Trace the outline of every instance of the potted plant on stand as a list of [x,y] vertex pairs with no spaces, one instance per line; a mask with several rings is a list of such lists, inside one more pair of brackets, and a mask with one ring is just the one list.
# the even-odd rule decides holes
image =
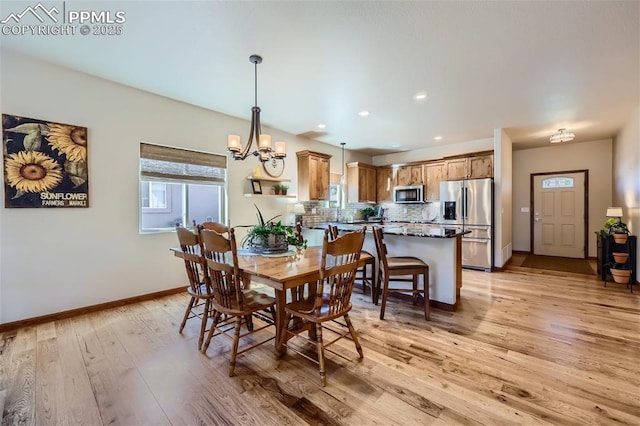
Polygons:
[[609,235],[613,235],[615,242],[619,244],[624,244],[627,240],[629,231],[627,225],[616,218],[610,218],[605,223],[605,229]]
[[614,280],[614,282],[622,284],[628,284],[630,279],[631,271],[626,263],[610,262],[612,263],[607,264],[610,270],[612,276]]

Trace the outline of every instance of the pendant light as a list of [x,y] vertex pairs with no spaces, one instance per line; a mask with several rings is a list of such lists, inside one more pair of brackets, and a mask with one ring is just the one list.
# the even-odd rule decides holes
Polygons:
[[[261,162],[280,159],[281,160],[286,157],[286,149],[285,142],[279,141],[275,143],[275,150],[271,146],[271,135],[261,133],[260,116],[261,109],[257,105],[257,65],[262,62],[262,57],[254,54],[250,56],[250,62],[254,64],[254,105],[252,108],[252,114],[250,132],[249,138],[243,150],[240,135],[228,135],[227,147],[234,160],[243,160],[250,154],[256,155]],[[250,152],[252,144],[255,140],[257,147],[256,151]]]

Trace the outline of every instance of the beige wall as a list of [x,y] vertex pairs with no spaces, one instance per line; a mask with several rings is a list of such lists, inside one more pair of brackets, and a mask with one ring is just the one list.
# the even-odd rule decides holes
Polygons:
[[512,166],[513,158],[512,141],[503,129],[498,128],[494,130],[494,203],[494,266],[501,267],[511,258],[513,248],[512,217]]
[[425,161],[442,158],[446,156],[460,155],[469,153],[494,149],[494,138],[483,139],[439,146],[414,150],[403,152],[377,156],[373,157],[373,165],[379,166],[384,165],[401,164],[418,161]]
[[592,257],[596,257],[596,238],[594,233],[601,229],[606,219],[606,208],[612,204],[612,140],[606,140],[578,143],[567,143],[556,146],[514,151],[513,156],[513,249],[517,251],[530,251],[530,214],[520,209],[530,207],[530,173],[578,170],[589,169],[589,207],[588,242],[589,246],[588,255]]
[[[168,249],[177,242],[174,233],[140,235],[138,231],[138,195],[139,145],[141,141],[222,154],[226,153],[226,134],[234,133],[248,137],[249,122],[31,59],[8,50],[0,50],[1,67],[0,104],[3,113],[84,126],[88,127],[90,208],[84,209],[0,209],[0,323],[4,323],[178,287],[185,284],[184,266],[174,259]],[[268,217],[286,211],[288,202],[284,200],[246,198],[242,194],[250,191],[247,177],[259,162],[252,157],[244,161],[230,163],[228,167],[228,210],[232,225],[255,223],[254,201]],[[297,166],[296,151],[310,149],[332,154],[331,170],[340,173],[341,148],[300,138],[275,130],[262,128],[276,139],[288,142],[284,177],[292,179],[291,188],[297,187]],[[345,161],[371,162],[371,158],[345,151]],[[250,112],[251,99],[247,99],[247,116]]]
[[[636,108],[623,128],[616,136],[613,145],[613,205],[622,206],[624,215],[622,219],[629,227],[631,234],[640,236],[640,104]],[[640,266],[640,252],[636,264]]]

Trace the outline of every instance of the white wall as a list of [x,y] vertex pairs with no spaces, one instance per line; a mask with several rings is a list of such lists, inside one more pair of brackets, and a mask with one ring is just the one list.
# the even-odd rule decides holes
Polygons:
[[606,210],[612,201],[612,139],[603,140],[580,143],[567,143],[539,148],[514,151],[513,156],[513,249],[519,251],[530,251],[530,213],[521,211],[522,207],[530,207],[530,173],[578,170],[589,169],[589,183],[588,200],[589,204],[588,245],[588,256],[596,257],[596,237],[594,233],[601,229],[606,219]]
[[494,129],[494,265],[502,268],[511,257],[513,248],[512,237],[512,230],[513,226],[512,221],[512,163],[513,159],[512,150],[512,141],[502,128]]
[[[0,323],[4,323],[178,287],[186,283],[184,268],[168,251],[177,244],[174,233],[142,235],[138,234],[138,213],[139,145],[140,141],[222,154],[226,153],[226,139],[229,132],[248,136],[249,122],[49,64],[3,49],[0,53],[0,106],[3,113],[88,127],[90,209],[72,208],[1,209],[0,234]],[[250,192],[247,177],[258,163],[254,157],[244,161],[230,163],[228,176],[229,214],[232,225],[255,224],[254,202],[268,215],[285,213],[287,204],[282,200],[259,200],[243,197],[242,192]],[[292,179],[291,188],[297,188],[297,168],[296,151],[308,149],[332,154],[331,171],[340,172],[340,148],[296,137],[276,130],[262,128],[273,135],[274,140],[286,140],[288,153],[284,177]],[[345,161],[371,162],[371,158],[345,151]],[[251,99],[247,99],[247,116],[250,111]]]
[[[623,128],[616,136],[613,145],[613,205],[623,207],[623,220],[628,226],[632,235],[640,236],[640,104],[636,108]],[[637,265],[640,265],[640,254],[638,252]]]

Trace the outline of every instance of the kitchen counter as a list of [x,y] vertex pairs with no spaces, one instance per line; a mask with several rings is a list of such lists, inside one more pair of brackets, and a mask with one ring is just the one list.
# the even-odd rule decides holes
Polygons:
[[454,238],[471,232],[469,231],[463,232],[461,229],[431,222],[387,222],[383,223],[355,222],[346,223],[342,222],[327,222],[309,226],[308,229],[326,229],[330,225],[336,225],[339,231],[343,231],[347,232],[361,229],[363,226],[367,226],[369,232],[372,226],[383,228],[383,234],[436,238]]
[[367,229],[363,249],[376,256],[377,252],[370,226],[383,227],[384,241],[390,256],[415,256],[426,262],[429,266],[430,301],[431,305],[445,310],[454,311],[458,304],[462,282],[462,236],[470,231],[463,232],[459,229],[440,224],[399,222],[386,223],[364,223],[360,224],[352,223],[329,222],[304,227],[303,234],[309,245],[321,245],[324,237],[324,232],[329,224],[336,225],[340,231],[347,232],[361,229],[367,225]]

